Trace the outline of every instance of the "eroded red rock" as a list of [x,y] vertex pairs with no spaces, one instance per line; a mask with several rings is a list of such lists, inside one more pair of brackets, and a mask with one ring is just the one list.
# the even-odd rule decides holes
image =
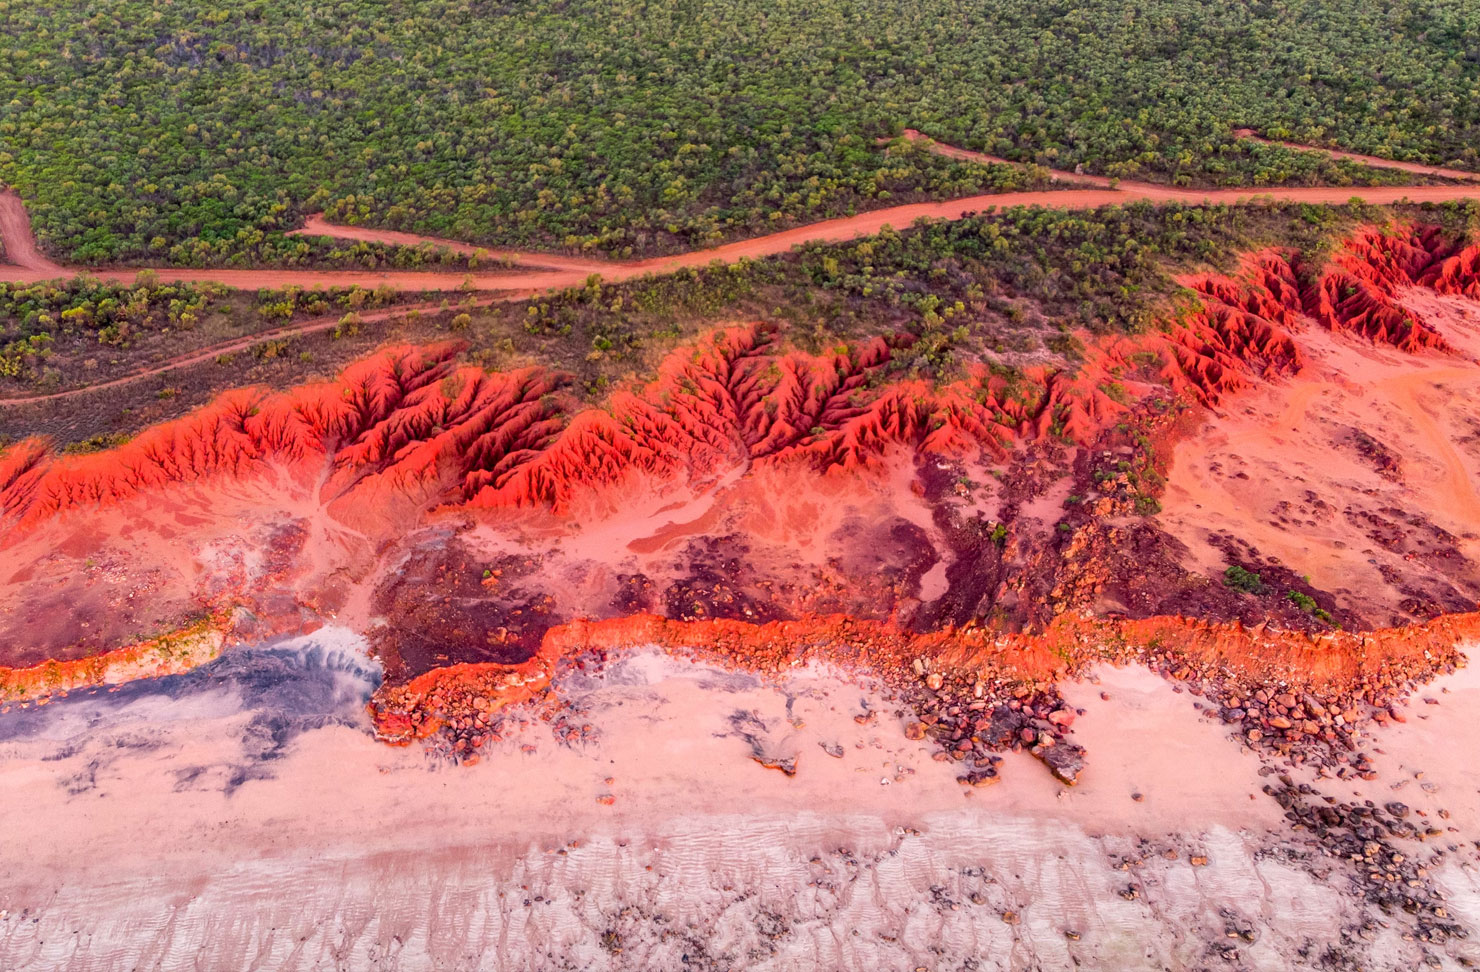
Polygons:
[[[560,375],[538,369],[494,373],[455,363],[455,345],[388,348],[330,380],[280,393],[243,388],[109,452],[59,457],[37,439],[10,446],[0,457],[0,545],[69,510],[126,501],[154,489],[287,470],[337,522],[363,526],[366,547],[399,536],[409,515],[562,516],[633,481],[702,491],[730,475],[785,471],[792,489],[808,491],[823,478],[925,457],[974,456],[1001,462],[1035,441],[1093,444],[1155,399],[1214,404],[1266,377],[1298,373],[1306,364],[1300,334],[1311,326],[1346,332],[1412,353],[1453,353],[1442,334],[1397,302],[1402,289],[1419,283],[1456,295],[1474,295],[1480,255],[1430,228],[1366,229],[1344,243],[1317,274],[1293,254],[1268,251],[1247,256],[1239,273],[1188,281],[1197,298],[1162,329],[1093,341],[1073,370],[1041,367],[1010,376],[978,366],[948,385],[894,377],[887,368],[908,337],[883,338],[814,355],[788,349],[774,330],[758,326],[727,328],[669,356],[651,381],[625,388],[600,407],[581,408]],[[476,699],[514,701],[539,693],[555,663],[578,651],[651,644],[697,648],[728,663],[774,672],[819,652],[887,674],[908,672],[921,657],[932,661],[916,681],[932,692],[951,692],[951,672],[1000,686],[1048,684],[1083,660],[1113,655],[1116,646],[1176,643],[1180,665],[1288,679],[1374,679],[1370,666],[1442,645],[1425,626],[1368,633],[1333,632],[1312,644],[1301,631],[1255,630],[1178,618],[1051,620],[1054,611],[1088,602],[1100,589],[1093,571],[1020,593],[1054,608],[1023,614],[1040,632],[1020,634],[966,627],[911,632],[892,615],[905,595],[881,599],[877,618],[827,614],[796,590],[763,602],[708,568],[661,592],[642,576],[623,578],[614,617],[592,622],[567,621],[579,613],[522,596],[480,612],[433,604],[405,614],[425,629],[487,640],[475,663],[436,668],[436,653],[402,654],[375,711],[383,736],[402,740],[440,731],[449,717],[483,725],[460,708]],[[1267,711],[1256,726],[1240,708],[1246,730],[1283,743],[1327,730],[1320,720]],[[487,576],[463,575],[441,595],[478,601],[501,582],[490,563]],[[1066,733],[1072,718],[1051,706],[1016,734]],[[900,540],[912,585],[939,555]],[[1072,529],[1061,558],[1096,559],[1090,535]],[[985,590],[922,627],[977,617]],[[727,537],[712,553],[723,564],[744,556],[746,545]],[[690,611],[744,615],[677,621]],[[283,616],[311,607],[313,598],[300,594]],[[485,727],[459,729],[470,747]],[[414,585],[396,593],[403,603],[418,596]],[[1439,620],[1473,626],[1472,615]],[[1104,516],[1126,512],[1109,499]],[[291,575],[288,562],[266,574]],[[429,578],[445,565],[428,560]]]
[[37,440],[11,446],[0,459],[0,508],[11,522],[30,523],[79,504],[106,502],[157,486],[215,475],[245,475],[270,459],[328,471],[323,494],[330,503],[353,496],[359,508],[394,495],[421,504],[565,509],[577,498],[641,474],[661,480],[712,481],[740,466],[799,461],[826,473],[869,465],[895,446],[945,454],[977,449],[1003,456],[1023,439],[1053,434],[1086,444],[1145,396],[1170,392],[1208,405],[1268,374],[1298,372],[1304,364],[1297,334],[1310,322],[1410,351],[1453,351],[1440,333],[1397,303],[1397,290],[1420,283],[1450,294],[1473,295],[1480,286],[1480,249],[1455,245],[1434,228],[1366,229],[1346,240],[1309,285],[1300,285],[1299,256],[1271,251],[1250,255],[1239,275],[1193,279],[1200,301],[1164,330],[1094,342],[1075,371],[1034,368],[1013,381],[982,368],[943,388],[917,380],[877,380],[904,337],[816,355],[785,350],[770,328],[732,327],[668,358],[650,383],[616,393],[606,407],[577,410],[559,375],[535,369],[496,374],[454,363],[455,345],[388,349],[346,370],[338,379],[276,394],[257,389],[233,391],[185,418],[156,427],[120,448],[84,457],[56,458]]

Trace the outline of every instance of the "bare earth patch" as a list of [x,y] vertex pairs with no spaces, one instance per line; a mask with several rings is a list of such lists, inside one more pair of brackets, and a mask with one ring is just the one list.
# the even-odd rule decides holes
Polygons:
[[1304,343],[1313,363],[1301,375],[1240,396],[1175,447],[1161,522],[1190,548],[1201,570],[1222,575],[1230,549],[1282,565],[1339,595],[1345,605],[1377,624],[1395,623],[1444,611],[1469,610],[1480,595],[1480,424],[1480,368],[1462,357],[1480,355],[1480,309],[1472,302],[1413,292],[1403,302],[1438,327],[1463,356],[1408,355],[1339,335],[1310,332]]

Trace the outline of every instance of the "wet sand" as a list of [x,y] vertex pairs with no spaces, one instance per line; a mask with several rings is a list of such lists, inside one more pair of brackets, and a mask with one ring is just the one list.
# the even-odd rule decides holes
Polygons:
[[[1240,960],[1255,968],[1312,968],[1336,928],[1361,920],[1362,906],[1341,884],[1282,852],[1280,807],[1261,793],[1260,761],[1193,708],[1194,700],[1144,670],[1102,668],[1064,694],[1085,711],[1075,726],[1095,760],[1081,787],[1065,789],[1028,756],[1008,757],[1000,785],[966,789],[924,743],[906,740],[892,702],[827,670],[803,669],[777,685],[641,652],[595,676],[561,681],[566,721],[592,727],[584,741],[559,742],[542,721],[511,729],[475,766],[458,768],[372,742],[354,702],[375,679],[352,635],[332,628],[282,649],[292,659],[316,644],[330,653],[299,670],[277,656],[269,679],[264,663],[110,693],[77,694],[46,709],[0,717],[0,807],[11,830],[0,848],[0,964],[10,969],[239,967],[302,968],[960,968],[1180,968],[1197,966],[1237,928]],[[1394,930],[1363,953],[1367,968],[1401,968],[1417,956]],[[751,756],[798,753],[795,777],[762,767]]]

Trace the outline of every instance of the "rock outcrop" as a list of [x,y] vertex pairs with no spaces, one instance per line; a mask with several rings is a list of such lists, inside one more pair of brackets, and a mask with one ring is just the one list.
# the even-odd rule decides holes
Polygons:
[[1158,331],[1094,342],[1074,370],[1038,367],[1010,377],[982,367],[943,387],[891,376],[887,368],[908,337],[882,338],[817,356],[785,350],[774,331],[762,326],[731,327],[669,357],[649,384],[617,392],[604,407],[579,409],[560,375],[534,368],[498,374],[454,363],[456,345],[390,348],[347,369],[338,379],[277,394],[254,388],[234,391],[185,418],[156,427],[117,449],[85,457],[57,458],[40,441],[19,442],[0,456],[0,510],[10,525],[31,523],[76,505],[111,501],[166,484],[217,475],[242,476],[272,461],[329,473],[322,494],[330,503],[353,496],[361,507],[390,491],[415,497],[422,506],[541,507],[561,511],[580,495],[614,485],[633,473],[703,485],[740,466],[799,461],[826,473],[875,463],[892,447],[956,455],[973,449],[1001,457],[1025,439],[1052,435],[1084,445],[1149,395],[1172,395],[1211,405],[1266,375],[1296,373],[1305,365],[1298,333],[1312,324],[1411,351],[1453,352],[1443,336],[1396,301],[1399,289],[1422,284],[1448,294],[1474,295],[1480,287],[1480,248],[1459,246],[1431,227],[1401,230],[1367,229],[1353,236],[1316,272],[1306,273],[1300,254],[1266,251],[1248,256],[1241,273],[1189,280],[1199,299]]

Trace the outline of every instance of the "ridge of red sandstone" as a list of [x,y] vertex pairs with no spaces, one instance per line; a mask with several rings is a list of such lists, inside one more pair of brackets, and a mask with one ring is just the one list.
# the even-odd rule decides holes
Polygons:
[[[0,453],[0,509],[8,534],[75,506],[115,500],[155,487],[223,474],[243,475],[271,460],[326,471],[320,494],[327,503],[365,501],[383,491],[426,491],[438,504],[564,509],[579,495],[609,487],[638,472],[666,480],[712,481],[737,466],[799,462],[823,472],[866,466],[892,447],[950,455],[978,449],[1003,456],[1019,442],[1057,432],[1082,445],[1158,389],[1207,405],[1267,374],[1299,372],[1302,363],[1297,334],[1305,321],[1408,351],[1454,352],[1440,333],[1397,303],[1397,290],[1416,284],[1461,297],[1480,295],[1480,247],[1446,239],[1436,228],[1410,226],[1394,232],[1370,227],[1350,237],[1314,279],[1302,286],[1299,255],[1270,251],[1249,255],[1240,274],[1190,279],[1199,304],[1161,330],[1095,342],[1076,371],[1032,368],[1015,382],[977,366],[962,380],[938,388],[920,380],[873,382],[904,337],[817,356],[779,349],[774,332],[758,327],[731,328],[667,359],[649,385],[616,393],[605,407],[580,409],[559,374],[535,368],[497,374],[455,363],[456,344],[387,349],[346,369],[338,379],[276,393],[250,388],[231,391],[194,413],[148,430],[119,448],[80,457],[58,457],[39,439],[24,440]],[[1106,390],[1112,380],[1129,391],[1129,401]]]
[[[380,515],[382,533],[405,510],[429,513],[496,508],[563,515],[636,477],[676,486],[710,487],[727,474],[784,466],[817,476],[882,465],[896,449],[937,456],[981,453],[1000,461],[1034,439],[1060,437],[1085,445],[1159,395],[1212,405],[1268,376],[1298,373],[1305,365],[1300,333],[1311,326],[1348,334],[1410,353],[1456,354],[1439,330],[1398,303],[1399,291],[1417,284],[1451,295],[1480,297],[1480,249],[1421,225],[1356,232],[1317,270],[1297,254],[1270,250],[1248,255],[1239,274],[1188,279],[1197,301],[1159,330],[1093,342],[1075,371],[1037,368],[1012,381],[981,368],[948,385],[879,379],[904,336],[813,356],[783,349],[776,333],[759,327],[731,327],[668,357],[650,383],[621,390],[603,407],[581,409],[559,375],[537,368],[497,374],[455,363],[456,345],[386,349],[330,380],[279,393],[243,388],[107,453],[59,458],[40,439],[18,443],[0,454],[0,546],[12,546],[49,519],[175,484],[252,476],[284,465],[314,486],[315,502],[343,521]],[[1463,613],[1408,627],[1320,634],[1166,616],[1131,619],[1063,614],[1034,633],[945,625],[913,633],[887,620],[812,613],[766,624],[726,618],[690,622],[633,611],[603,620],[534,622],[535,642],[522,661],[435,666],[384,686],[372,708],[382,735],[395,741],[437,735],[466,756],[488,732],[473,713],[539,694],[559,664],[640,642],[697,652],[763,672],[816,658],[841,661],[935,699],[942,685],[979,689],[992,705],[1025,692],[1037,715],[1014,730],[1063,778],[1072,781],[1077,757],[1054,720],[1052,680],[1094,659],[1148,658],[1179,679],[1195,678],[1228,709],[1273,682],[1309,687],[1322,715],[1293,720],[1286,705],[1250,730],[1250,741],[1289,748],[1311,740],[1337,741],[1354,722],[1381,715],[1408,682],[1455,662],[1458,639],[1476,637],[1480,615]],[[101,672],[149,674],[112,652],[4,674],[16,684],[88,684]],[[972,732],[946,714],[939,721],[964,746]]]
[[75,690],[116,684],[137,679],[184,673],[217,657],[232,629],[230,612],[216,611],[185,627],[118,648],[87,657],[67,660],[49,660],[38,665],[23,667],[0,666],[0,704],[30,701],[45,704],[49,698]]

